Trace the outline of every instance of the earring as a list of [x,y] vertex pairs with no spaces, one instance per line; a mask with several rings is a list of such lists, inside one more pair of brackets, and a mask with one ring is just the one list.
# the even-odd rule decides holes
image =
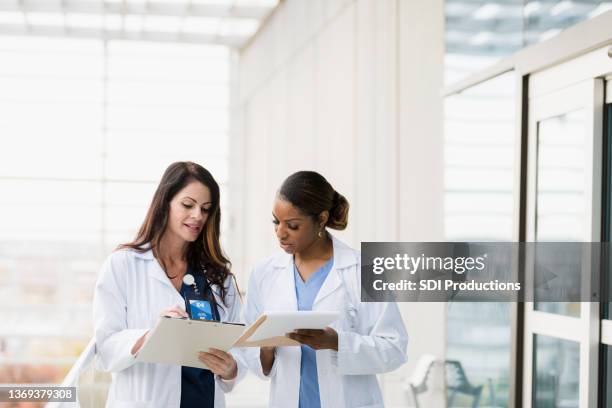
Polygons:
[[319,238],[323,238],[323,232],[324,231],[320,230],[317,235],[318,235]]

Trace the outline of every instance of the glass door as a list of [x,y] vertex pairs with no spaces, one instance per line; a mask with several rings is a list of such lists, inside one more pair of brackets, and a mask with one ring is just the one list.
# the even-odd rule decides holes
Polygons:
[[[609,243],[612,239],[612,76],[606,77],[606,98],[604,112],[605,174],[603,187],[604,195],[604,202],[603,239]],[[601,401],[600,406],[605,407],[612,406],[612,319],[612,312],[611,303],[609,302],[602,305],[601,336],[601,346],[602,372],[600,376]],[[612,292],[612,278],[611,272],[612,259],[609,257],[606,261],[607,269],[607,276],[602,277],[603,285],[602,290],[607,291],[609,300]]]
[[[529,76],[529,94],[526,234],[527,242],[597,242],[601,240],[602,139],[604,92],[605,81],[592,69],[594,59],[600,62],[599,68],[612,70],[612,62],[603,59],[605,50],[601,49],[544,71]],[[538,302],[537,298],[525,304],[523,407],[584,408],[596,406],[597,401],[600,304],[588,302]],[[594,282],[576,275],[577,284],[584,293],[589,293]],[[527,270],[526,283],[531,289],[538,276],[536,269],[534,274]]]

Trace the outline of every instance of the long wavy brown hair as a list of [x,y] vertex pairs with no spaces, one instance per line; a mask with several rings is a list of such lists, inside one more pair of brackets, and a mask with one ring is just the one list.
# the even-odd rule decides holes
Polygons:
[[222,250],[220,242],[220,226],[221,218],[219,186],[209,171],[194,162],[175,162],[166,169],[156,190],[144,221],[135,239],[131,242],[119,245],[118,249],[132,249],[138,252],[145,252],[151,249],[164,270],[167,270],[158,252],[161,239],[166,229],[170,210],[170,203],[177,193],[192,181],[199,181],[210,190],[212,201],[208,217],[197,239],[187,245],[185,259],[195,273],[201,273],[210,283],[218,285],[221,291],[221,297],[224,303],[227,290],[224,283],[228,276],[232,275],[230,271],[231,263]]

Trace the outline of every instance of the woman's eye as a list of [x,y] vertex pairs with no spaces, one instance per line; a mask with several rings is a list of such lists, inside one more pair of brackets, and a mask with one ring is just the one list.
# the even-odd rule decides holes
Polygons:
[[292,230],[297,230],[298,228],[298,226],[294,225],[289,225],[288,223],[288,228]]
[[278,220],[274,220],[273,218],[272,223],[275,225],[279,225],[279,221]]
[[182,204],[184,207],[189,209],[193,207],[192,205],[186,204]]
[[210,206],[209,208],[202,208],[202,212],[205,213],[209,213],[211,210]]

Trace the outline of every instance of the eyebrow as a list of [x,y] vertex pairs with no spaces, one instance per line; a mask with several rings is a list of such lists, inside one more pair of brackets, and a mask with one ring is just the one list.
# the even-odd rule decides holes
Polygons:
[[[197,200],[194,199],[188,196],[183,197],[191,200],[197,204]],[[211,204],[213,203],[209,201],[209,202],[202,203],[202,205]]]
[[[304,218],[289,218],[291,219],[287,219],[283,220],[286,222],[291,221],[300,221]],[[275,216],[273,212],[272,215],[275,219],[277,219],[279,218]]]

